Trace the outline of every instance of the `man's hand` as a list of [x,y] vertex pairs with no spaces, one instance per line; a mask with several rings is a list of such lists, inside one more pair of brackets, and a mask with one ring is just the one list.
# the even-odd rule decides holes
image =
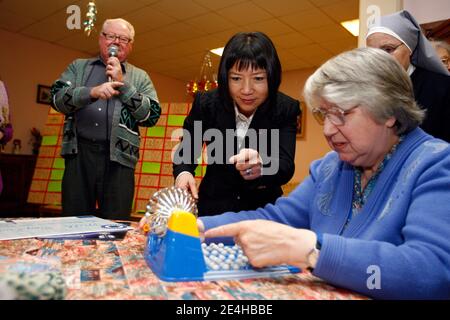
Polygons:
[[262,267],[283,264],[287,264],[303,268],[308,266],[307,256],[315,245],[317,237],[315,233],[309,230],[303,229],[298,229],[282,224],[271,221],[263,220],[248,220],[240,222],[221,226],[208,230],[204,234],[205,238],[216,237],[234,237],[236,244],[240,245],[248,258],[251,265],[255,267]]
[[232,156],[228,161],[235,165],[236,169],[240,172],[241,176],[246,180],[253,180],[259,178],[262,174],[261,166],[262,166],[261,158],[257,150],[251,149],[243,149],[236,155]]
[[92,88],[90,94],[91,98],[96,99],[102,99],[106,100],[111,98],[112,97],[120,94],[120,92],[116,89],[124,85],[122,82],[118,82],[114,81],[115,82],[106,82],[98,86]]
[[122,68],[120,62],[117,57],[109,57],[109,58],[106,63],[106,75],[112,79],[113,81],[122,82],[123,82],[123,77]]

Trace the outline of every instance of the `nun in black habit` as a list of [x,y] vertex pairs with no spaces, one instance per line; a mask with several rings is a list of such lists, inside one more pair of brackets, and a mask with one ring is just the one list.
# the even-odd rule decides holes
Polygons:
[[423,130],[437,138],[450,142],[450,74],[444,67],[432,45],[423,34],[417,21],[408,11],[404,10],[393,14],[384,16],[376,20],[369,28],[366,38],[366,43],[368,47],[380,48],[394,56],[397,60],[405,69],[411,77],[416,100],[423,109],[426,109],[426,117],[421,126]]

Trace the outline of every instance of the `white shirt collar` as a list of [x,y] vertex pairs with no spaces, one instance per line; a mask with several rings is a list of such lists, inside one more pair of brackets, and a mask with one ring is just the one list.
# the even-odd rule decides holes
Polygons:
[[410,63],[408,68],[407,71],[407,72],[410,77],[415,70],[417,68],[411,63]]
[[238,108],[235,103],[235,105],[234,106],[236,118],[236,121],[245,122],[249,124],[250,124],[251,121],[254,115],[254,113],[249,117],[245,116],[244,114],[240,113]]

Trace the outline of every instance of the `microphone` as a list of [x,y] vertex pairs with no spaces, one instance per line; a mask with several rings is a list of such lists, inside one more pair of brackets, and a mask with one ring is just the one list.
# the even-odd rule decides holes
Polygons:
[[[109,57],[117,57],[118,49],[118,47],[114,45],[113,45],[109,47],[108,50]],[[112,82],[112,79],[110,75],[108,78],[109,83],[110,82]]]
[[118,49],[118,47],[114,45],[113,45],[109,47],[108,50],[109,57],[117,57]]

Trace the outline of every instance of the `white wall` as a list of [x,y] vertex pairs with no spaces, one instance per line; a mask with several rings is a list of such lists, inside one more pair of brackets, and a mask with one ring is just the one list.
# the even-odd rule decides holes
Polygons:
[[428,1],[420,0],[403,0],[403,8],[408,11],[417,19],[420,24],[450,19],[450,0],[426,0]]

